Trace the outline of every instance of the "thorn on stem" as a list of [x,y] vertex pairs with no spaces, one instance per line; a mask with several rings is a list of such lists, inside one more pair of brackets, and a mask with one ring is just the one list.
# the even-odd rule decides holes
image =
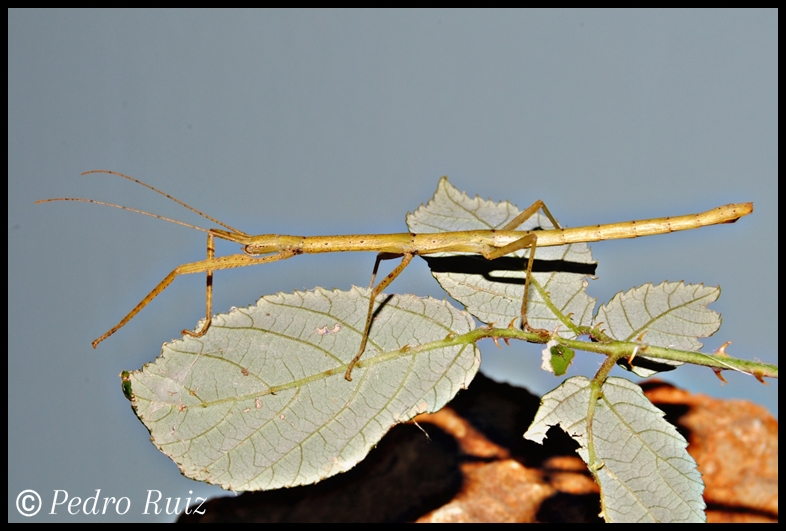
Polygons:
[[732,342],[733,341],[727,341],[722,345],[715,351],[714,355],[724,357],[729,357],[725,350]]
[[627,359],[628,364],[631,365],[635,357],[638,352],[639,348],[638,346],[635,346],[632,353],[631,354]]
[[721,380],[723,386],[729,382],[723,377],[722,373],[722,369],[716,368],[712,368],[713,371],[717,377]]

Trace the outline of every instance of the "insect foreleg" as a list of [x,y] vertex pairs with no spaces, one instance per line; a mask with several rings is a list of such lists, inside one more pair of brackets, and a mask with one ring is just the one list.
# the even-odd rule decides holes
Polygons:
[[[188,330],[182,330],[181,333],[192,337],[201,337],[206,334],[212,321],[212,298],[213,270],[209,268],[206,272],[206,316],[204,324],[201,330],[197,332],[193,332]],[[209,231],[207,238],[207,260],[208,262],[214,259],[215,250],[213,233]]]
[[[125,325],[160,293],[170,285],[175,278],[181,275],[197,273],[208,273],[207,299],[206,303],[208,319],[200,332],[195,333],[195,338],[205,334],[209,327],[212,307],[212,275],[213,271],[267,263],[286,259],[296,255],[296,251],[286,250],[273,255],[257,258],[243,254],[230,255],[181,265],[176,268],[168,275],[133,309],[116,325],[102,336],[92,342],[94,348]],[[208,257],[212,253],[209,248]]]

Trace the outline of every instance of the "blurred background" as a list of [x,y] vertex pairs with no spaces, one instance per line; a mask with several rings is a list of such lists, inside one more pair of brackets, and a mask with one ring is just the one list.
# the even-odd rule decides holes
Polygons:
[[[118,374],[154,360],[163,343],[194,327],[204,312],[204,276],[181,277],[129,324],[94,351],[89,343],[112,326],[177,265],[204,258],[205,235],[169,223],[108,208],[76,203],[33,204],[36,199],[67,196],[113,201],[208,227],[212,224],[140,186],[106,175],[79,176],[88,169],[111,169],[137,177],[246,232],[306,235],[405,231],[404,215],[431,197],[442,174],[467,193],[526,206],[542,198],[563,225],[576,226],[699,212],[729,202],[754,201],[755,213],[736,224],[643,239],[592,244],[599,270],[588,291],[602,303],[621,290],[666,280],[722,286],[722,297],[710,307],[723,314],[723,327],[704,343],[708,353],[731,339],[730,355],[777,363],[778,19],[777,10],[691,11],[242,11],[8,10],[8,244],[9,248],[8,457],[8,519],[22,522],[15,500],[25,488],[38,491],[45,506],[32,520],[173,521],[175,515],[143,513],[149,490],[167,498],[230,495],[221,489],[186,479],[153,445],[122,394]],[[260,295],[321,287],[346,289],[368,283],[374,259],[372,253],[299,257],[270,265],[216,273],[214,312],[252,304]],[[517,342],[501,349],[482,341],[484,374],[543,394],[561,381],[540,371],[540,347]],[[749,376],[727,372],[725,386],[707,369],[687,367],[661,376],[679,386],[716,397],[750,399],[777,414],[778,381],[765,387]],[[66,503],[50,514],[53,496],[94,497],[128,497],[127,514],[69,515]],[[416,260],[387,291],[445,297],[422,260]],[[581,352],[567,375],[593,375],[602,358]],[[218,253],[238,252],[236,245],[221,244]]]

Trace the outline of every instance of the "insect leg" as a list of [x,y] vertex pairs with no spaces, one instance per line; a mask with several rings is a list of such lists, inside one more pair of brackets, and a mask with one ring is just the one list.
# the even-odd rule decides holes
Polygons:
[[[529,331],[537,331],[530,327],[526,317],[532,270],[537,243],[537,237],[535,233],[530,233],[520,239],[513,242],[503,247],[491,251],[486,258],[493,260],[497,258],[528,247],[530,248],[526,271],[525,286],[521,309],[522,329]],[[523,211],[507,224],[499,230],[510,231],[517,229],[524,222],[535,214],[541,209],[554,226],[555,229],[561,229],[560,225],[547,208],[542,200],[538,200],[529,207]]]
[[[176,268],[159,283],[148,295],[117,324],[102,336],[93,341],[92,345],[95,349],[102,342],[128,323],[137,314],[159,294],[171,284],[177,276],[196,273],[206,273],[212,276],[213,271],[267,263],[290,258],[298,253],[291,250],[285,250],[273,255],[257,258],[244,254],[238,254],[209,259],[181,265]],[[212,306],[212,285],[208,286],[209,299],[205,306]],[[203,327],[202,333],[197,333],[197,337],[205,332],[207,327]],[[210,315],[210,309],[207,314]]]
[[[213,270],[209,268],[206,272],[206,315],[205,322],[201,330],[197,332],[193,332],[188,330],[182,330],[181,333],[192,337],[201,337],[206,334],[212,322],[212,297],[213,275]],[[215,250],[213,233],[209,231],[207,238],[207,261],[212,261],[214,258]]]
[[376,297],[403,271],[413,258],[416,253],[404,253],[401,263],[375,287],[373,286],[379,265],[382,260],[393,259],[403,255],[394,253],[379,253],[376,259],[369,288],[371,289],[369,300],[369,306],[363,334],[358,352],[348,365],[345,374],[346,381],[352,381],[351,372],[365,350],[370,330]]
[[544,213],[552,223],[555,229],[560,229],[561,227],[557,221],[552,215],[542,200],[537,200],[536,202],[516,216],[516,217],[507,224],[498,230],[509,231],[515,230],[525,221],[535,214],[538,210],[542,209]]

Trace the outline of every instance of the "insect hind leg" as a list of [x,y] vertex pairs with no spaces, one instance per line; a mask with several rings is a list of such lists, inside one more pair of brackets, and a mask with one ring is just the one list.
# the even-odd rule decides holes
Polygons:
[[[532,328],[528,323],[526,315],[530,288],[532,271],[537,244],[537,235],[534,233],[529,233],[520,239],[500,248],[498,248],[489,253],[487,258],[492,260],[525,248],[530,249],[527,263],[524,292],[521,309],[522,329],[532,332],[538,333],[547,331]],[[538,212],[541,209],[553,225],[555,229],[560,229],[561,227],[556,219],[550,212],[542,200],[538,200],[522,212],[500,229],[503,231],[511,231],[516,230],[519,226]]]

